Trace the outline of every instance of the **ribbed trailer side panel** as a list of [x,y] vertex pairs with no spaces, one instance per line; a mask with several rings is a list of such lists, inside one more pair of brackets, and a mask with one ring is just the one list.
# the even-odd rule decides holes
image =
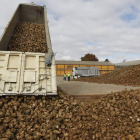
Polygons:
[[44,13],[44,6],[38,6],[24,5],[21,4],[19,7],[19,11],[20,19],[21,22],[30,22],[40,24],[45,24]]
[[19,20],[20,20],[19,15],[19,6],[18,6],[12,17],[10,21],[7,25],[0,39],[0,51],[6,51],[9,43],[12,35]]

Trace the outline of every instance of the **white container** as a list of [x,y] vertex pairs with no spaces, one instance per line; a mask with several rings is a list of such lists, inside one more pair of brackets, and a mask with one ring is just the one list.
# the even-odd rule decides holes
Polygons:
[[46,66],[45,63],[45,54],[41,53],[31,53],[25,52],[27,53],[17,52],[1,51],[0,54],[0,95],[14,95],[18,94],[35,95],[55,95],[57,94],[56,81],[56,76],[54,60],[54,56],[53,55],[52,63],[51,67]]
[[[57,95],[56,73],[55,61],[55,57],[52,51],[50,36],[47,19],[46,8],[45,6],[42,6],[30,4],[19,4],[10,21],[4,31],[0,39],[0,95],[15,95],[19,94],[30,95]],[[13,33],[16,26],[19,22],[30,22],[40,24],[44,24],[45,26],[46,37],[47,47],[46,45],[48,52],[46,53],[37,53],[25,52],[7,51],[7,48],[10,42]],[[46,60],[49,58],[51,65],[49,66],[45,65]]]

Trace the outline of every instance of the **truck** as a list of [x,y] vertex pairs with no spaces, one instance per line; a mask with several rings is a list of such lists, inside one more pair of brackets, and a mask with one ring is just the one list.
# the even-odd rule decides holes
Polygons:
[[[4,31],[0,39],[0,96],[5,95],[36,95],[34,96],[42,95],[46,96],[47,95],[57,95],[56,72],[55,59],[55,55],[52,48],[49,29],[48,25],[47,14],[46,6],[42,6],[31,3],[32,4],[19,4]],[[30,32],[32,34],[27,34]],[[41,50],[45,50],[44,52]]]
[[76,79],[80,77],[87,77],[100,76],[100,72],[98,68],[99,67],[74,67],[72,70],[73,79]]

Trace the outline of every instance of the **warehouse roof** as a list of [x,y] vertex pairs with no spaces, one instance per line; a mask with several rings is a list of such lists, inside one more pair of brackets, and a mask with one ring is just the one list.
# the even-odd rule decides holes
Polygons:
[[63,65],[61,64],[70,65],[114,65],[114,64],[110,62],[98,61],[74,61],[60,60],[56,60],[56,62],[55,60],[56,64]]
[[136,65],[140,64],[140,60],[136,60],[134,61],[123,62],[121,63],[116,63],[115,66],[125,66]]

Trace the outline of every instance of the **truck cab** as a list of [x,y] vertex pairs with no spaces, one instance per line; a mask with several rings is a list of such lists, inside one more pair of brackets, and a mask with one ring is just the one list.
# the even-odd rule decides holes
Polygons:
[[78,67],[76,67],[72,69],[72,73],[73,79],[76,79],[80,77],[77,73],[77,69],[76,68]]

